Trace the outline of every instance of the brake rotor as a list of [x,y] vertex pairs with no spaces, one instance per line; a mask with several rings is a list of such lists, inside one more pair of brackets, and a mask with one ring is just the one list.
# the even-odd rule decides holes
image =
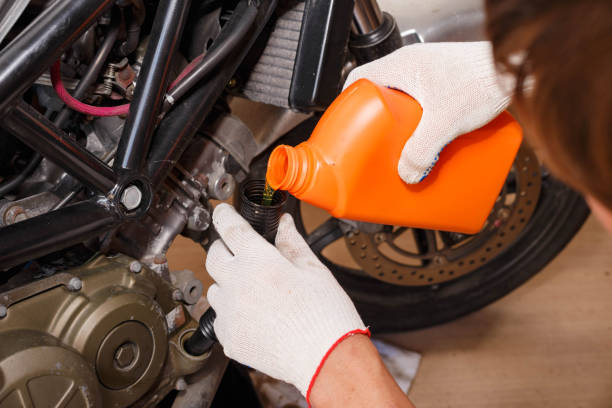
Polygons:
[[471,235],[388,226],[384,227],[381,232],[369,233],[355,230],[345,235],[345,241],[351,255],[365,273],[377,279],[388,283],[405,286],[422,286],[435,285],[458,278],[475,270],[502,252],[515,241],[533,214],[541,189],[541,171],[539,162],[533,150],[523,144],[518,153],[506,182],[481,232]]

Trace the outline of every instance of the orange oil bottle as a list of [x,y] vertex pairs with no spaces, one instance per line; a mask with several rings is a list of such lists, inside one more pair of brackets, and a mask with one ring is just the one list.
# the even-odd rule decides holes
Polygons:
[[309,139],[295,147],[280,145],[273,151],[268,162],[267,179],[272,188],[286,190],[299,199],[326,210],[335,217],[376,223],[469,233],[477,233],[482,227],[503,185],[522,140],[522,129],[506,111],[484,127],[459,137],[444,148],[436,165],[429,175],[419,184],[408,185],[399,177],[397,167],[404,144],[416,128],[422,115],[422,108],[413,98],[401,92],[376,85],[368,80],[363,79],[354,83],[337,98],[323,115]]

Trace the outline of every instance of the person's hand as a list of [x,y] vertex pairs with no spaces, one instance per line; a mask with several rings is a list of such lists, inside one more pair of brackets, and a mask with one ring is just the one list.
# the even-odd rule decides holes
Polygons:
[[206,268],[216,283],[210,287],[207,298],[217,315],[214,325],[216,335],[228,357],[276,378],[293,384],[308,398],[309,390],[320,368],[328,355],[341,340],[355,333],[369,334],[350,299],[327,268],[318,260],[296,229],[291,216],[286,214],[281,218],[276,238],[276,246],[270,244],[254,231],[250,225],[229,204],[221,204],[214,210],[213,223],[222,240],[215,241],[207,253]]
[[498,83],[498,77],[495,68],[490,42],[459,42],[457,43],[431,43],[415,44],[404,47],[380,59],[354,69],[349,75],[344,88],[359,79],[366,78],[378,84],[403,91],[417,100],[423,109],[423,115],[417,128],[405,145],[398,166],[399,175],[407,183],[417,183],[427,176],[437,160],[442,149],[456,137],[482,127],[502,112],[510,102],[511,81],[506,80],[503,87]]

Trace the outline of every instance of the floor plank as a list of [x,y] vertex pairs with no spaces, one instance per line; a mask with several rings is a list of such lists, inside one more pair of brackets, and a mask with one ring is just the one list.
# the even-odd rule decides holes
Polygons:
[[[410,393],[411,398],[419,408],[486,408],[608,407],[612,405],[612,239],[592,217],[565,250],[538,275],[506,297],[475,313],[450,323],[429,329],[394,335],[384,336],[386,340],[423,353],[421,367]],[[173,269],[192,268],[208,285],[210,281],[204,270],[204,251],[185,238],[179,238],[167,256]]]

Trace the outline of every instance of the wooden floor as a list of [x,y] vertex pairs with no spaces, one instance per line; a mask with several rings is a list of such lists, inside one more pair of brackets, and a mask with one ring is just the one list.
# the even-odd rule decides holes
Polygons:
[[[612,407],[612,240],[594,219],[589,219],[581,231],[559,257],[529,282],[501,300],[471,315],[447,324],[425,330],[384,337],[389,341],[422,353],[421,366],[409,395],[418,408],[546,407]],[[169,258],[173,268],[190,268],[198,271],[203,277],[203,252],[181,238],[172,249]]]

